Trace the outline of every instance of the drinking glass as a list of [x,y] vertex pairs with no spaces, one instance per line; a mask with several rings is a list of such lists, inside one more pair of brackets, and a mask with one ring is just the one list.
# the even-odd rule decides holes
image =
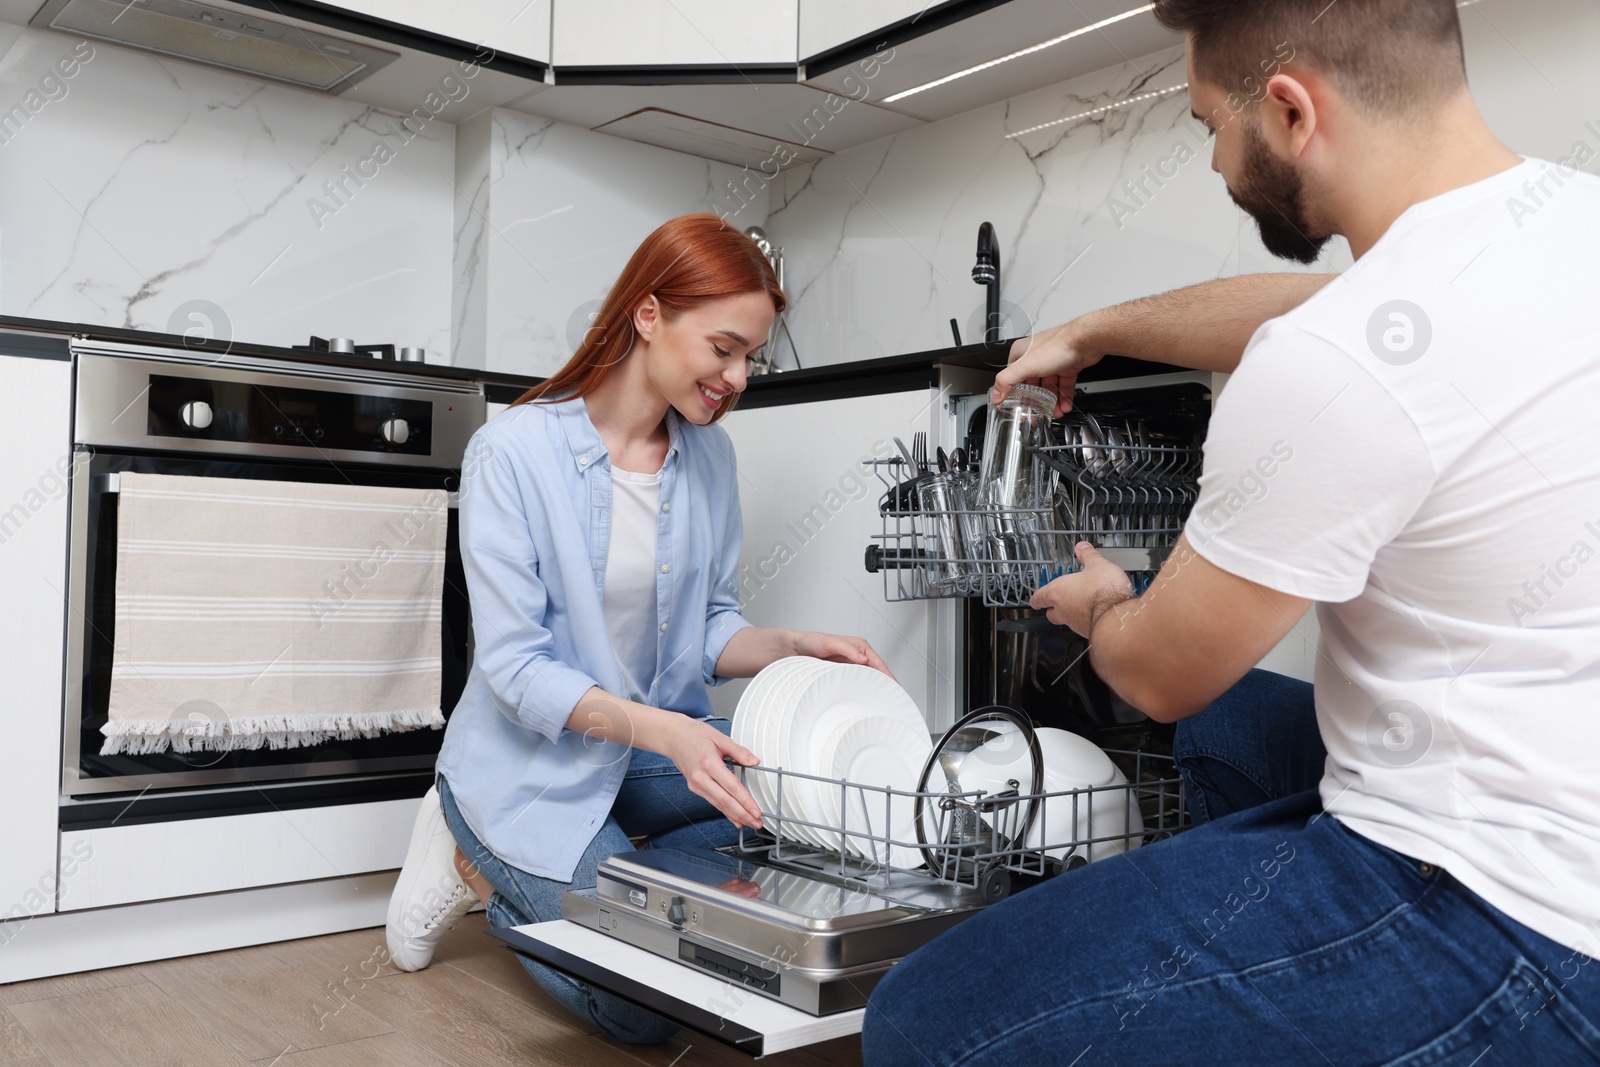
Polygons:
[[1052,468],[1037,459],[1036,448],[1055,444],[1051,419],[1057,397],[1039,386],[1016,386],[1003,402],[989,407],[979,486],[980,508],[986,513],[988,554],[998,573],[1011,574],[1037,568],[1045,562],[1040,534],[1051,527],[1056,481]]

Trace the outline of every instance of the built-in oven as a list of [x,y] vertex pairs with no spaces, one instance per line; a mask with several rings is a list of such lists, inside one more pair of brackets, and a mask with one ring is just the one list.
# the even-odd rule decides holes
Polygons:
[[486,418],[482,386],[445,378],[124,345],[75,344],[74,464],[71,495],[61,807],[62,828],[159,819],[420,795],[428,786],[443,731],[422,729],[296,747],[102,754],[110,698],[116,630],[119,491],[122,476],[130,473],[429,490],[449,495],[441,611],[441,709],[447,717],[463,689],[471,655],[467,590],[460,556],[455,495],[469,439]]

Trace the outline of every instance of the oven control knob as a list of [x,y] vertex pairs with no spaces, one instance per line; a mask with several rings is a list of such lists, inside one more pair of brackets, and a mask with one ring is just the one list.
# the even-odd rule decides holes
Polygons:
[[182,420],[188,427],[199,430],[204,430],[212,424],[213,412],[211,407],[207,402],[198,400],[184,404],[180,412]]
[[407,421],[402,418],[392,418],[385,421],[381,427],[382,436],[388,442],[399,445],[404,445],[409,437],[409,427]]
[[685,910],[682,896],[674,896],[671,901],[668,913],[668,922],[675,927],[683,927],[685,920]]

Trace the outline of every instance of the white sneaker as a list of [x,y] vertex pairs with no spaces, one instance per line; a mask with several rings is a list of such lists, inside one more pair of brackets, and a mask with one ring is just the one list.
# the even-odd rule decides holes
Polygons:
[[477,897],[461,879],[453,861],[458,846],[444,820],[436,788],[431,786],[423,798],[411,835],[407,856],[388,908],[386,930],[388,952],[394,965],[404,971],[418,971],[429,965],[440,937],[478,902]]

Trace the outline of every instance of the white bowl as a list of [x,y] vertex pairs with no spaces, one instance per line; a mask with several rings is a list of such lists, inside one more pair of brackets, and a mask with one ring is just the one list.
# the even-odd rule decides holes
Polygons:
[[[1091,862],[1140,846],[1144,829],[1135,793],[1127,787],[1126,777],[1096,744],[1076,734],[1052,727],[1034,730],[1042,758],[1045,779],[1038,792],[1055,795],[1039,805],[1025,843],[1028,848],[1046,847],[1049,857],[1062,861],[1075,851]],[[959,775],[962,791],[983,790],[994,794],[1006,790],[1013,779],[1021,792],[1028,793],[1032,782],[1031,753],[1021,733],[1007,724],[997,724],[997,735],[969,753],[960,763]],[[1074,849],[1077,842],[1106,837],[1114,838]]]

